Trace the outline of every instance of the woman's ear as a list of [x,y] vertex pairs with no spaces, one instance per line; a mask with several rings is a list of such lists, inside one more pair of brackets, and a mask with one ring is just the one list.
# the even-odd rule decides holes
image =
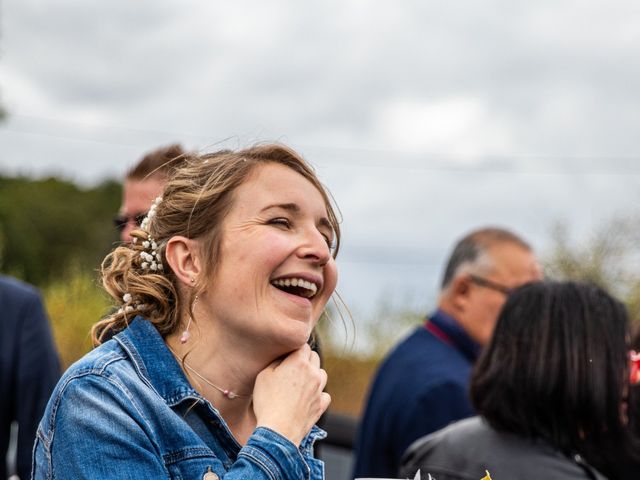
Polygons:
[[201,268],[199,244],[197,241],[181,236],[174,236],[168,240],[165,250],[165,257],[167,262],[178,280],[184,284],[192,287],[196,282],[201,272]]

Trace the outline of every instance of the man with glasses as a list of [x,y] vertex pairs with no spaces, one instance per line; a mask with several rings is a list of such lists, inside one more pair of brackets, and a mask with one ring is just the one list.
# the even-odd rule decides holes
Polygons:
[[139,226],[155,198],[162,194],[170,170],[183,160],[185,153],[180,144],[172,144],[149,152],[132,168],[128,172],[124,180],[122,204],[119,214],[114,218],[114,223],[120,232],[121,242],[126,243],[131,241],[131,232]]
[[490,339],[500,310],[511,290],[528,282],[540,280],[542,276],[539,264],[529,245],[517,235],[501,228],[485,228],[471,232],[457,243],[448,261],[442,281],[437,310],[407,338],[394,348],[381,365],[372,384],[356,442],[356,461],[354,477],[397,477],[402,454],[413,441],[450,423],[474,414],[467,392],[470,371],[482,348]]

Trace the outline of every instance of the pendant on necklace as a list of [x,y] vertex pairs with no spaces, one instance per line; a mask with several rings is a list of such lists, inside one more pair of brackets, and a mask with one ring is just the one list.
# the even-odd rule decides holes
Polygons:
[[222,394],[227,398],[232,400],[238,397],[238,395],[234,393],[234,392],[227,389],[223,389],[225,390],[222,390]]

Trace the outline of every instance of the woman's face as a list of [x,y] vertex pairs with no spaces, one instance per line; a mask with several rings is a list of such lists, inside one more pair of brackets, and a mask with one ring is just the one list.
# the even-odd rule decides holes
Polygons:
[[258,167],[236,191],[231,209],[223,223],[220,253],[214,274],[198,303],[199,308],[206,309],[206,318],[212,320],[227,341],[249,342],[275,355],[282,354],[304,345],[337,284],[337,268],[330,251],[333,235],[322,194],[308,180],[293,170],[280,164],[270,163]]

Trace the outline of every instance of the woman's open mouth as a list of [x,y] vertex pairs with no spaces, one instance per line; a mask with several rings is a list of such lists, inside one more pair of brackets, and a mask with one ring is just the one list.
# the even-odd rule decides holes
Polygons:
[[311,299],[316,295],[319,289],[317,283],[298,277],[282,277],[271,281],[271,284],[277,288],[287,293],[302,297],[302,298]]

